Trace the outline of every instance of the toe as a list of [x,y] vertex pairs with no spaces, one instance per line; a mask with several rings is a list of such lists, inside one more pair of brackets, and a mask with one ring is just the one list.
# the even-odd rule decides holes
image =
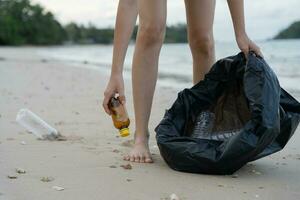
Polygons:
[[134,156],[130,156],[130,159],[128,159],[132,162],[136,161],[135,160]]
[[124,156],[124,160],[129,161],[129,157],[130,159],[129,155],[125,155],[127,156]]
[[146,157],[145,160],[146,163],[152,163],[153,162],[152,158],[148,157]]
[[141,155],[140,158],[140,162],[143,163],[145,162],[145,156]]
[[140,162],[140,157],[138,156],[133,157],[135,158],[134,161],[135,162]]

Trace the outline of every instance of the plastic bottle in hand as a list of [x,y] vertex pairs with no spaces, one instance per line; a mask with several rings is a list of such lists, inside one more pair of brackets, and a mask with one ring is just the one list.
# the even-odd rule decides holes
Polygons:
[[118,97],[112,97],[110,100],[109,104],[109,108],[112,113],[112,118],[114,126],[118,129],[121,137],[125,137],[129,135],[130,134],[129,130],[128,126],[129,128],[130,121],[125,107],[121,102]]

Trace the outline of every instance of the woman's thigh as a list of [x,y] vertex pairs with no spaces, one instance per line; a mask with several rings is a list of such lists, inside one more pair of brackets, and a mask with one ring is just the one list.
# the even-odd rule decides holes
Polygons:
[[195,37],[197,36],[201,37],[205,37],[208,35],[213,35],[213,27],[215,8],[215,0],[185,0],[186,14],[188,29],[189,37]]
[[157,29],[160,30],[165,28],[167,12],[167,0],[138,0],[138,4],[139,22],[139,26],[143,28]]

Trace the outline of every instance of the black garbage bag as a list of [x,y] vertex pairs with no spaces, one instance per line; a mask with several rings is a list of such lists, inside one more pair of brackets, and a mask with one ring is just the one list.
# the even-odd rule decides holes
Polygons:
[[178,97],[170,109],[166,110],[164,117],[155,129],[157,142],[161,154],[165,161],[172,169],[186,172],[210,174],[231,174],[247,163],[274,153],[283,149],[297,128],[300,118],[300,104],[290,94],[280,87],[277,77],[265,60],[250,53],[247,60],[241,52],[237,55],[225,58],[215,63],[204,79],[189,89],[185,89],[179,93]]

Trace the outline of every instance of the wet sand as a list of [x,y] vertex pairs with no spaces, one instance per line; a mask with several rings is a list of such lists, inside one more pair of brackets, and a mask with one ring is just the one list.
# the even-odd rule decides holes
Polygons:
[[[123,161],[122,156],[130,150],[132,135],[128,138],[118,138],[118,133],[113,127],[110,119],[104,112],[101,106],[103,92],[109,77],[100,70],[72,65],[38,55],[33,47],[21,48],[0,48],[0,195],[0,200],[52,199],[75,200],[87,199],[91,200],[108,199],[140,200],[169,199],[170,195],[174,193],[182,200],[217,199],[227,200],[242,199],[269,199],[276,200],[286,199],[293,200],[300,199],[300,143],[299,128],[284,150],[273,155],[248,164],[232,176],[219,176],[192,174],[174,171],[167,166],[160,156],[156,144],[153,130],[164,114],[164,108],[168,108],[175,99],[178,91],[170,88],[157,88],[154,99],[150,128],[151,132],[150,145],[154,160],[154,164],[142,164],[130,163],[131,168],[126,165],[130,162]],[[43,118],[58,129],[62,134],[68,137],[67,141],[39,141],[31,134],[27,132],[14,121],[17,113],[20,108],[28,108]],[[133,109],[130,80],[125,80],[128,112],[133,122]],[[15,173],[17,167],[25,170],[24,174]],[[64,187],[62,191],[57,191],[53,186]],[[18,178],[8,178],[9,174]],[[135,126],[132,122],[131,128]]]

